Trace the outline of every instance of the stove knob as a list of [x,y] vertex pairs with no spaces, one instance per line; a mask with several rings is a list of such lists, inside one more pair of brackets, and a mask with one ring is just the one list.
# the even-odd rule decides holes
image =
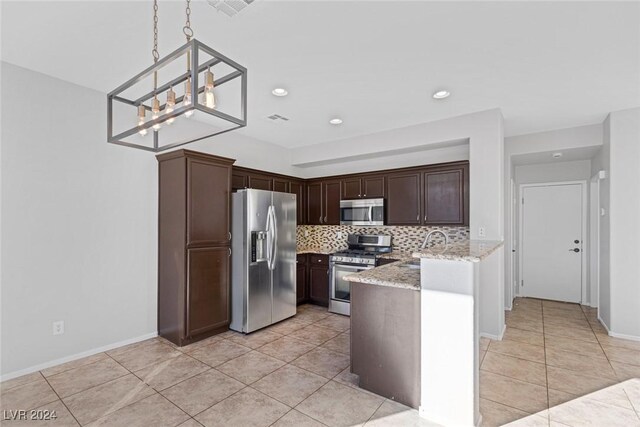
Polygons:
[[346,257],[345,261],[351,263],[355,262],[354,258],[349,258],[351,257],[347,258]]

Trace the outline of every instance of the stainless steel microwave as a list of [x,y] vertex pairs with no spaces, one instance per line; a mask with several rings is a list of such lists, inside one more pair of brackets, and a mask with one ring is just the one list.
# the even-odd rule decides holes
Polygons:
[[340,203],[340,225],[369,226],[380,226],[385,224],[384,201],[383,197],[376,199],[365,199],[343,200]]

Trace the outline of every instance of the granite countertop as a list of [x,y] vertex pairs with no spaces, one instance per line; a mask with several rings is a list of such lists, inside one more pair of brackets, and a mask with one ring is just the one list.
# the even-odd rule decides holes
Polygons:
[[440,244],[429,248],[421,249],[413,253],[413,258],[422,258],[446,260],[452,260],[472,262],[478,262],[485,258],[503,245],[504,241],[474,240],[468,240],[468,241],[445,244]]
[[413,253],[416,251],[409,251],[393,250],[392,252],[380,254],[378,258],[385,259],[390,259],[402,261],[411,261],[413,258]]
[[297,247],[296,254],[307,254],[311,253],[328,255],[345,249],[344,247],[338,247],[316,246],[306,246],[302,247]]
[[403,264],[406,264],[407,259],[346,276],[345,280],[352,282],[406,289],[419,291],[421,287],[420,276],[420,268],[414,268],[402,267]]

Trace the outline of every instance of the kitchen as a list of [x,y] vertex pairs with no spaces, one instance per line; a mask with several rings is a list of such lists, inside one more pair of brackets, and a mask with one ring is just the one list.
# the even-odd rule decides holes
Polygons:
[[638,2],[504,2],[391,2],[147,1],[2,2],[2,222],[2,328],[0,378],[2,423],[10,424],[22,410],[61,425],[446,425],[638,424],[639,328],[636,249],[630,237],[637,235],[638,163]]

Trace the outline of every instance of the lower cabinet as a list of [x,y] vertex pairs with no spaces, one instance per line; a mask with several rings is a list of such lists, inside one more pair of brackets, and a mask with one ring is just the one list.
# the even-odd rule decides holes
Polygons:
[[302,304],[308,301],[309,297],[308,283],[307,276],[308,278],[307,254],[297,255],[296,282],[297,304],[298,305]]
[[188,337],[192,337],[225,327],[230,323],[229,266],[230,253],[228,245],[224,247],[198,248],[188,250],[188,276],[187,299],[187,327]]
[[329,298],[329,272],[328,255],[314,254],[309,256],[309,298],[312,303],[324,306],[328,306]]

